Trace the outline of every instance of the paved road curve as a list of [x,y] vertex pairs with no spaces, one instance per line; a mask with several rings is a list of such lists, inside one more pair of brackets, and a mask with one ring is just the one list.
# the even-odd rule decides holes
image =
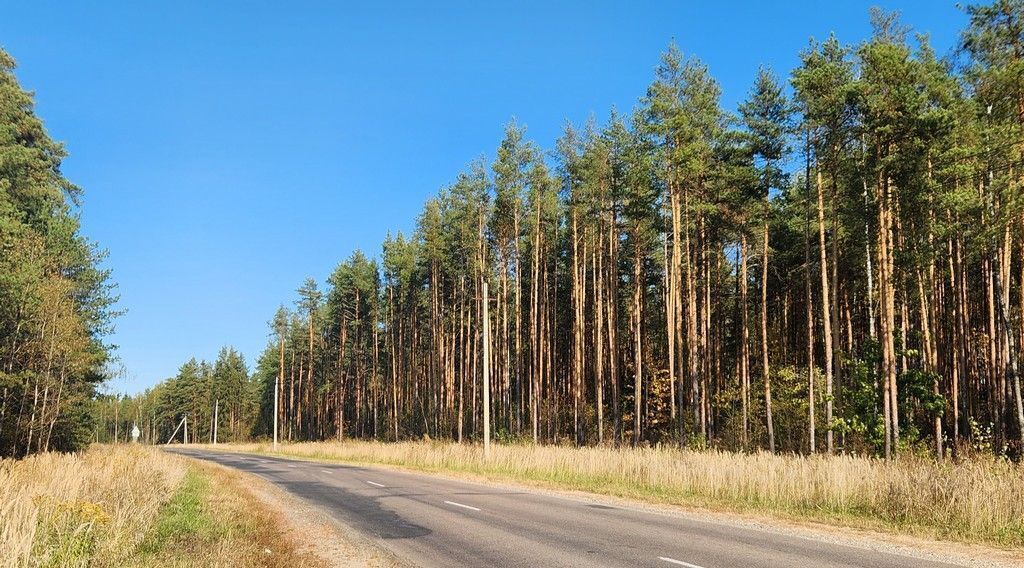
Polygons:
[[571,498],[377,468],[188,449],[174,449],[179,453],[207,460],[255,474],[316,505],[385,546],[402,560],[425,567],[645,566],[667,568],[678,566],[693,568],[804,566],[809,567],[938,567],[946,564],[739,526],[625,507],[619,504]]

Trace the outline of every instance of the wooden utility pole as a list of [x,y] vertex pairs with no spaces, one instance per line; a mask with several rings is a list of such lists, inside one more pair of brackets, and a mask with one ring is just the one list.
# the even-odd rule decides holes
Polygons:
[[182,421],[179,421],[179,423],[171,435],[166,443],[166,444],[170,444],[174,437],[181,428],[184,423],[184,415]]
[[484,455],[486,459],[490,454],[490,333],[489,310],[488,284],[485,280],[482,285],[483,301],[483,345],[482,349],[483,367],[483,410],[484,432]]

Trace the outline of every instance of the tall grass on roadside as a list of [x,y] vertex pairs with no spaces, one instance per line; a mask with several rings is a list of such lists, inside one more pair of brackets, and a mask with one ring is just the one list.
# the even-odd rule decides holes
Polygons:
[[[582,490],[652,501],[748,512],[774,513],[852,526],[895,529],[912,534],[1019,546],[1024,544],[1024,468],[1005,461],[978,459],[954,463],[907,456],[894,461],[848,456],[801,456],[648,448],[582,448],[520,445],[494,446],[490,460],[484,460],[479,446],[425,442],[387,443],[353,441],[281,444],[280,454],[313,458],[396,465],[430,471],[466,472],[496,479],[524,481],[554,487]],[[269,444],[240,444],[228,449],[270,452]]]
[[105,566],[115,564],[136,549],[157,517],[161,505],[169,499],[187,471],[184,460],[153,449],[134,446],[95,446],[79,454],[42,454],[19,460],[0,460],[0,567],[48,566]]

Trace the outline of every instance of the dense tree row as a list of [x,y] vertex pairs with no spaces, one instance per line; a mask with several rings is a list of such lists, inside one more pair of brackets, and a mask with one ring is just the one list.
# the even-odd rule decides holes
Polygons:
[[0,49],[0,456],[18,456],[38,451],[76,449],[89,440],[92,429],[91,403],[97,386],[103,381],[110,348],[101,341],[109,330],[113,298],[107,272],[97,266],[103,254],[80,234],[76,208],[82,191],[63,176],[60,167],[65,154],[63,146],[50,138],[34,111],[32,96],[20,87],[13,73],[14,60]]
[[105,443],[130,441],[133,428],[139,428],[139,440],[145,443],[160,443],[188,441],[194,443],[211,442],[215,440],[224,442],[247,440],[253,435],[258,414],[260,389],[252,381],[243,356],[233,348],[224,347],[214,363],[191,359],[181,366],[176,376],[162,382],[140,394],[131,397],[106,395],[98,397],[94,404],[95,425],[91,440]]
[[[1019,371],[1024,305],[1024,1],[1000,0],[971,8],[957,59],[939,59],[924,36],[912,37],[892,14],[873,12],[874,34],[856,46],[832,38],[809,44],[786,84],[764,68],[735,114],[720,107],[720,87],[704,64],[670,46],[634,113],[566,129],[552,153],[543,153],[514,122],[508,126],[493,164],[474,163],[425,205],[413,235],[388,235],[377,261],[357,252],[337,267],[324,290],[308,279],[292,309],[281,308],[272,321],[273,341],[261,357],[251,384],[261,387],[254,434],[269,436],[277,388],[282,439],[478,439],[482,434],[484,353],[489,353],[491,417],[498,437],[547,443],[666,444],[780,451],[893,453],[902,448],[924,448],[941,456],[972,447],[1019,456],[1024,433]],[[484,346],[483,283],[490,288],[489,343]]]

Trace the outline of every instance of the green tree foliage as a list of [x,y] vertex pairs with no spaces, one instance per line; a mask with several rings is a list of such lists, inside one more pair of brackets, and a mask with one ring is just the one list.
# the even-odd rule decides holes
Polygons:
[[0,49],[0,456],[18,456],[37,451],[79,449],[91,435],[91,400],[107,373],[111,347],[102,342],[111,325],[113,296],[108,272],[99,266],[104,253],[80,234],[76,210],[82,191],[63,176],[60,167],[66,153],[63,145],[50,139],[35,111],[31,95],[20,87],[14,75],[14,60]]
[[[232,347],[223,347],[213,364],[193,358],[180,366],[177,375],[134,397],[102,396],[95,401],[93,413],[97,419],[91,437],[98,442],[125,442],[131,440],[131,429],[136,426],[140,429],[140,441],[148,443],[184,442],[187,423],[188,442],[212,442],[216,423],[217,440],[226,442],[250,439],[254,432],[261,434],[272,414],[264,417],[260,411],[266,399],[272,404],[273,380],[278,364],[275,351],[268,348],[269,359],[262,359],[251,377],[243,356]],[[265,393],[268,383],[271,390]]]
[[[209,435],[210,408],[219,400],[240,417],[230,436],[270,435],[276,391],[284,440],[343,438],[476,440],[482,435],[483,365],[490,365],[493,428],[499,439],[531,439],[537,443],[672,444],[747,450],[852,452],[888,455],[916,448],[943,456],[977,447],[977,432],[992,432],[983,445],[1002,455],[1019,456],[1024,418],[1020,390],[1024,265],[1024,153],[1024,5],[1018,0],[969,7],[960,61],[937,57],[925,36],[912,37],[894,14],[873,11],[874,34],[859,45],[844,45],[834,37],[809,43],[787,85],[766,68],[759,70],[747,99],[732,114],[721,108],[719,87],[708,67],[670,44],[635,112],[567,128],[550,155],[541,152],[518,123],[508,124],[491,165],[477,160],[426,203],[411,235],[389,234],[376,261],[358,251],[337,267],[322,294],[312,280],[301,287],[295,313],[279,312],[271,326],[272,338],[247,384],[229,352],[212,367],[192,361],[176,377],[131,403],[103,400],[103,415],[130,416],[143,400],[168,437],[184,412],[195,417],[194,440]],[[489,339],[483,334],[483,283],[489,284]]]

